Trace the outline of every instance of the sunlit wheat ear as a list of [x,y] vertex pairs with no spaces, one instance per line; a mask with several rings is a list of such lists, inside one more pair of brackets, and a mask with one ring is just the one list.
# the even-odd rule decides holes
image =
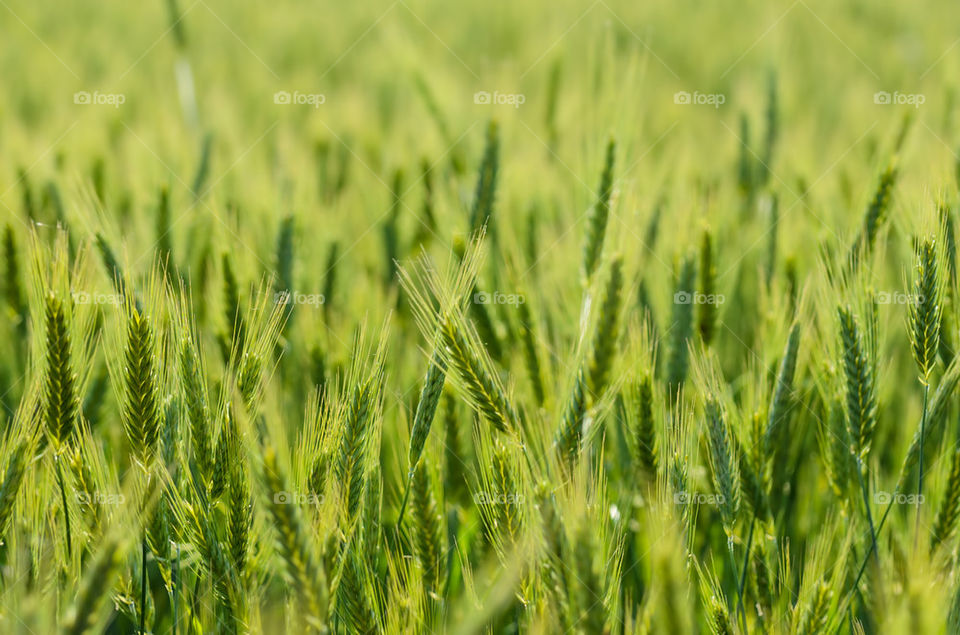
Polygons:
[[840,328],[841,360],[846,384],[847,425],[850,437],[856,451],[863,460],[869,453],[876,424],[877,397],[874,376],[874,362],[870,358],[866,341],[856,318],[849,305],[838,307],[838,315]]
[[[368,482],[365,488],[365,497],[362,502],[363,508],[361,515],[363,526],[360,532],[362,539],[366,541],[372,537],[381,535],[382,525],[383,478],[381,471],[368,467]],[[369,458],[369,463],[375,463],[379,450],[380,435],[375,433]]]
[[471,235],[480,234],[485,226],[493,233],[494,224],[491,219],[496,194],[499,164],[499,142],[498,125],[496,121],[491,121],[487,128],[485,148],[477,179],[473,204],[470,211],[469,224],[469,231]]
[[796,631],[800,635],[810,635],[822,632],[826,628],[829,615],[829,610],[834,594],[828,582],[821,582],[815,587],[810,604],[801,611]]
[[413,478],[415,470],[424,449],[437,409],[443,389],[446,369],[442,356],[435,352],[431,356],[415,413],[408,455],[408,478]]
[[455,371],[471,403],[498,431],[505,432],[518,422],[518,415],[508,400],[498,375],[490,369],[492,365],[483,353],[483,349],[474,344],[476,337],[469,329],[469,324],[461,319],[449,318],[440,329],[444,346],[450,365]]
[[721,584],[714,574],[695,561],[695,567],[698,574],[700,597],[708,626],[712,635],[719,635],[732,634],[737,632],[730,614],[725,595]]
[[246,609],[246,598],[243,592],[241,579],[230,557],[224,549],[213,516],[200,506],[185,500],[180,496],[176,496],[173,511],[177,522],[183,529],[202,556],[202,565],[206,574],[209,575],[217,598],[217,611],[229,613],[220,618],[230,623],[243,619]]
[[337,430],[334,420],[337,405],[333,397],[334,389],[329,393],[319,390],[314,390],[309,394],[306,405],[304,422],[299,438],[293,450],[293,466],[294,480],[299,482],[296,473],[305,479],[308,490],[319,498],[325,496],[327,485],[334,480],[330,474]]
[[442,546],[442,520],[439,512],[428,465],[424,464],[417,467],[413,477],[412,512],[415,542],[417,554],[420,564],[427,593],[438,593],[440,589],[443,547]]
[[183,337],[180,343],[179,358],[180,382],[190,426],[190,436],[194,459],[199,473],[205,485],[209,484],[213,471],[213,462],[212,421],[208,404],[205,376],[197,349],[191,337]]
[[538,341],[537,328],[530,306],[530,294],[525,294],[525,301],[518,304],[518,325],[525,364],[530,380],[532,389],[538,405],[543,406],[546,399],[542,366],[540,360]]
[[444,389],[442,398],[444,434],[444,468],[443,472],[444,482],[443,491],[448,502],[456,504],[462,503],[466,496],[466,471],[472,455],[465,446],[464,435],[461,428],[456,396],[452,389],[448,387]]
[[774,390],[769,407],[767,422],[762,442],[764,456],[770,456],[782,437],[783,430],[788,421],[794,399],[794,378],[796,371],[800,339],[800,327],[798,323],[794,323],[790,330],[781,359]]
[[159,394],[159,383],[154,330],[149,317],[136,308],[131,308],[126,317],[126,346],[124,356],[123,422],[133,454],[144,469],[151,465],[156,453],[160,427]]
[[324,302],[323,311],[326,322],[330,323],[332,307],[336,304],[335,294],[337,287],[337,270],[340,259],[340,245],[336,240],[330,244],[327,258],[323,269],[324,273],[323,290]]
[[398,226],[401,209],[404,205],[402,201],[404,190],[404,169],[396,169],[391,184],[389,209],[383,222],[382,230],[383,238],[383,249],[385,260],[384,275],[385,283],[392,284],[394,280],[397,259],[399,254],[399,230]]
[[375,621],[370,608],[369,594],[368,571],[362,548],[352,546],[344,550],[339,577],[336,581],[335,598],[335,614],[337,623],[347,632],[356,633],[371,633],[376,632]]
[[521,526],[520,499],[519,484],[516,476],[517,470],[513,455],[510,451],[498,438],[493,441],[492,462],[493,476],[492,485],[496,488],[492,491],[499,497],[498,501],[506,504],[496,504],[499,537],[509,544],[519,537]]
[[587,282],[591,279],[598,265],[603,248],[610,210],[613,187],[613,174],[616,150],[616,142],[612,137],[607,143],[604,166],[601,176],[596,201],[590,209],[588,217],[582,259],[582,275]]
[[220,498],[227,486],[228,471],[230,466],[229,445],[229,432],[228,434],[230,411],[230,405],[228,402],[225,407],[228,419],[224,421],[217,439],[214,454],[214,463],[209,485],[211,498],[215,500]]
[[913,288],[915,296],[909,306],[909,317],[912,352],[920,373],[921,381],[926,384],[936,360],[939,344],[942,313],[942,298],[943,278],[938,257],[937,246],[933,238],[925,238],[919,249]]
[[953,452],[950,469],[942,500],[938,509],[931,536],[930,550],[934,551],[940,545],[946,542],[953,534],[960,516],[960,447]]
[[421,162],[420,168],[421,178],[423,185],[423,202],[421,210],[425,225],[419,233],[417,243],[429,243],[432,239],[437,230],[437,226],[436,215],[434,209],[434,193],[435,189],[433,168],[430,161],[425,157]]
[[725,531],[731,538],[736,521],[741,499],[739,464],[735,452],[730,426],[723,408],[718,400],[711,396],[706,399],[705,412],[710,464],[715,490],[721,498],[719,505]]
[[675,293],[672,299],[673,303],[669,336],[669,355],[667,363],[667,384],[671,398],[674,398],[686,380],[689,364],[688,342],[692,336],[694,315],[693,306],[693,298],[696,269],[692,256],[687,255],[682,262]]
[[267,506],[273,521],[277,536],[277,549],[284,563],[286,576],[291,580],[299,596],[302,608],[306,611],[308,620],[316,627],[326,624],[328,597],[327,576],[321,567],[311,535],[300,514],[300,508],[279,495],[290,491],[289,482],[278,462],[275,449],[268,445],[262,449],[263,475]]
[[96,505],[98,494],[118,486],[115,466],[107,460],[98,438],[92,433],[86,422],[82,422],[78,430],[77,439],[67,458],[67,465],[72,476],[73,488],[76,496],[82,522],[94,536],[100,536],[111,517],[104,505]]
[[791,613],[793,627],[791,632],[809,634],[822,633],[830,618],[830,612],[834,609],[834,589],[843,584],[846,574],[836,567],[846,563],[850,546],[850,534],[838,534],[835,519],[829,515],[823,524],[822,530],[809,552],[801,575],[799,593]]
[[698,290],[704,300],[697,304],[697,328],[704,344],[710,346],[716,330],[718,304],[714,300],[716,292],[716,257],[714,251],[713,237],[709,229],[705,228],[702,233],[699,256],[699,277]]
[[589,363],[588,387],[596,400],[606,387],[608,378],[616,356],[615,351],[619,340],[621,315],[623,278],[621,257],[617,256],[611,260],[609,277],[604,290]]
[[771,561],[771,552],[775,547],[768,546],[765,540],[761,540],[756,543],[756,548],[751,556],[750,579],[753,595],[758,598],[759,611],[764,615],[772,614],[775,595],[777,591],[776,585],[778,580],[776,563]]
[[57,452],[65,444],[69,442],[74,431],[77,413],[76,376],[72,366],[70,332],[67,315],[61,299],[52,294],[47,298],[45,309],[46,356],[44,388],[47,432]]
[[898,174],[898,159],[895,155],[879,178],[876,190],[868,206],[864,216],[863,225],[850,251],[848,262],[848,271],[856,272],[862,260],[872,253],[878,233],[886,220]]
[[222,258],[224,315],[226,330],[232,349],[236,352],[242,351],[244,346],[246,332],[242,309],[239,286],[229,254],[225,253]]
[[[754,517],[761,519],[767,518],[769,511],[769,500],[767,494],[767,482],[764,478],[765,474],[758,467],[759,461],[753,461],[749,451],[756,448],[745,448],[731,429],[730,438],[740,477],[739,484],[742,493],[741,497],[743,504],[751,510]],[[760,416],[756,413],[753,418],[755,425],[759,427]]]
[[627,420],[632,422],[630,433],[632,441],[633,458],[644,474],[651,478],[656,477],[658,466],[658,457],[656,424],[654,412],[654,402],[653,379],[649,371],[644,371],[638,380],[628,387],[626,403],[628,408],[632,409],[634,415]]
[[227,530],[229,550],[233,564],[241,576],[245,573],[247,561],[247,554],[253,517],[250,485],[247,471],[245,450],[236,418],[231,416],[224,431],[226,438],[228,466],[226,468],[226,500],[229,511]]
[[359,516],[365,483],[366,454],[370,436],[368,426],[374,399],[370,384],[366,383],[357,387],[353,390],[345,416],[344,428],[336,461],[336,471],[339,484],[342,489],[345,511],[349,525]]
[[240,393],[243,404],[247,412],[252,413],[256,406],[261,389],[263,366],[262,360],[260,356],[254,353],[249,353],[244,355],[240,363],[240,367],[237,379],[238,389]]
[[400,276],[403,287],[408,296],[422,334],[431,340],[439,333],[441,345],[436,349],[446,362],[448,369],[447,376],[464,396],[470,405],[498,430],[503,431],[514,428],[520,418],[503,387],[501,378],[471,323],[464,314],[463,307],[468,298],[468,291],[473,288],[479,261],[478,252],[483,236],[481,232],[469,246],[460,262],[452,264],[442,278],[431,262],[424,258],[418,261],[410,272],[401,267]]
[[335,462],[335,471],[342,501],[346,526],[351,529],[361,513],[367,479],[368,461],[373,451],[377,433],[374,426],[380,407],[382,399],[385,346],[385,334],[381,333],[374,349],[361,329],[355,337],[353,347],[354,362],[343,388],[341,410],[338,419],[343,422]]
[[828,482],[835,495],[842,500],[847,500],[850,488],[855,479],[856,464],[850,450],[852,446],[846,421],[845,403],[839,391],[837,395],[829,401],[826,420],[821,422],[818,436],[821,453],[825,465]]
[[558,452],[568,465],[571,465],[580,452],[588,409],[587,400],[587,385],[586,374],[582,366],[578,371],[569,397],[564,408],[559,428],[554,442]]
[[957,287],[958,277],[957,247],[956,226],[953,214],[949,206],[942,200],[938,205],[938,221],[942,228],[944,260],[946,294],[952,297],[956,297],[954,291]]
[[161,268],[167,280],[172,282],[175,278],[176,266],[173,254],[173,240],[171,220],[171,205],[169,187],[163,186],[160,191],[157,204],[156,219],[156,254]]
[[692,429],[692,415],[685,406],[681,406],[678,410],[670,413],[670,418],[666,423],[664,431],[664,448],[658,481],[658,487],[666,496],[668,507],[676,509],[684,523],[688,524],[693,520],[695,511],[690,503],[690,467],[697,463],[697,446]]
[[[287,215],[281,221],[277,236],[276,259],[276,276],[274,289],[277,293],[294,292],[293,267],[295,258],[294,251],[294,236],[296,228],[293,215]],[[289,303],[287,311],[292,310],[293,304]]]

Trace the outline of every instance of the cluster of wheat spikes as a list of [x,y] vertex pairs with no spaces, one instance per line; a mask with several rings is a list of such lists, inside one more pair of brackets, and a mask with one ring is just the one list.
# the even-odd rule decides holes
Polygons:
[[[608,72],[622,44],[590,52],[590,109],[580,112],[561,98],[584,74],[582,59],[551,64],[544,91],[546,152],[531,153],[518,121],[501,113],[458,136],[456,115],[432,76],[415,69],[410,83],[423,138],[399,137],[393,108],[414,108],[384,88],[375,112],[359,109],[360,141],[336,135],[334,115],[249,150],[255,168],[240,162],[218,178],[227,142],[205,122],[191,63],[207,69],[177,1],[168,3],[180,113],[189,130],[192,177],[162,180],[119,142],[125,123],[82,172],[64,156],[47,182],[24,167],[15,171],[19,209],[7,208],[0,245],[0,633],[583,633],[591,635],[638,633],[960,633],[960,286],[956,246],[960,181],[941,185],[910,151],[911,117],[871,130],[869,151],[852,150],[835,193],[804,182],[812,164],[788,155],[804,132],[790,130],[774,72],[760,86],[760,135],[749,112],[733,113],[737,149],[691,162],[652,147],[622,116],[603,116]],[[413,159],[393,148],[424,141]],[[920,177],[937,198],[909,189]],[[302,140],[327,128],[305,151]],[[615,133],[589,128],[595,118]]]

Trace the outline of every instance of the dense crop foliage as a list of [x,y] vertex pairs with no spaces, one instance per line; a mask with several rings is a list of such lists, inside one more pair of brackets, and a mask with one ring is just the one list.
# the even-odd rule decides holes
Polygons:
[[960,10],[946,3],[927,11],[889,2],[660,3],[422,2],[307,4],[286,0],[261,5],[209,1],[44,3],[1,1],[0,211],[0,631],[6,633],[370,633],[960,633],[960,296],[956,242],[960,214],[955,29]]

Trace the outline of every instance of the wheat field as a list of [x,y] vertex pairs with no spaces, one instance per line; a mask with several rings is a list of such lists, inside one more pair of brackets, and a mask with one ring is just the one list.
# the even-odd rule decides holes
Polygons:
[[0,292],[0,633],[770,633],[960,633],[960,289],[957,248],[960,196],[957,5],[819,0],[720,2],[490,2],[232,3],[221,0],[73,3],[0,0]]

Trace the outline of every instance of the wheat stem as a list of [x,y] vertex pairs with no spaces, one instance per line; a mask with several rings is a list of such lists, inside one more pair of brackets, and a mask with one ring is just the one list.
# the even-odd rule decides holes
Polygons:
[[145,532],[141,542],[141,582],[140,615],[139,630],[141,635],[145,634],[146,605],[147,589],[147,542]]
[[924,444],[923,440],[925,436],[927,415],[929,388],[929,382],[926,382],[923,387],[923,401],[920,431],[920,440],[918,466],[917,497],[914,544],[915,550],[919,541],[920,525],[922,492],[923,488],[924,464]]
[[68,556],[72,558],[72,536],[69,510],[67,502],[66,491],[60,461],[60,457],[58,453],[54,458],[55,467],[61,495],[61,500],[64,514],[65,532]]

